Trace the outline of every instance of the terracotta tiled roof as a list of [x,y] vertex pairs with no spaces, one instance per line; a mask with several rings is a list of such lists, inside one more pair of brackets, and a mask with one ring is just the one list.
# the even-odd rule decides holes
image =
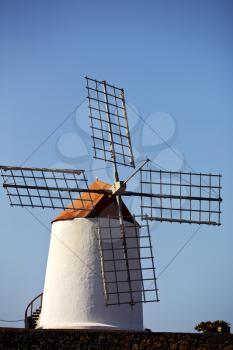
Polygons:
[[[78,210],[70,209],[66,209],[59,214],[52,222],[60,221],[65,220],[71,220],[77,218],[83,218],[99,216],[104,216],[117,217],[118,215],[115,196],[110,196],[106,194],[93,193],[91,194],[93,205],[90,200],[90,193],[84,192],[77,199],[73,201],[74,207],[82,207],[83,204],[86,209]],[[88,187],[91,189],[110,189],[111,185],[101,181],[97,180]],[[132,216],[127,208],[123,202],[122,207],[122,212],[124,217],[126,221],[135,222]],[[72,203],[66,207],[69,208],[73,208]],[[88,201],[82,201],[86,199]]]

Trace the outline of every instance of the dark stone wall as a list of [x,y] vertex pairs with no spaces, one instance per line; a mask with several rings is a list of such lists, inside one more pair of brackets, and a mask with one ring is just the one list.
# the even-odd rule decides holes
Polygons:
[[225,335],[210,335],[190,333],[160,333],[138,332],[101,331],[71,330],[32,330],[9,328],[0,328],[0,350],[61,350],[66,349],[70,350],[74,349],[81,350],[155,350],[164,350],[168,349],[173,350],[206,350],[210,349],[217,350],[233,350],[233,334]]

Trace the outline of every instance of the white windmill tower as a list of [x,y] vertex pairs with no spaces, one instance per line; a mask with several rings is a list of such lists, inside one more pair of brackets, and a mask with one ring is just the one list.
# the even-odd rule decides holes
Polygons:
[[[37,327],[48,328],[79,328],[106,329],[110,328],[143,330],[142,308],[140,303],[130,307],[130,292],[127,285],[127,274],[121,237],[120,233],[118,208],[115,199],[109,199],[107,194],[92,194],[92,202],[90,202],[90,193],[85,193],[80,198],[73,202],[74,206],[79,207],[81,200],[85,201],[84,210],[63,211],[52,223],[52,233],[45,282],[41,315]],[[140,291],[141,276],[139,263],[140,259],[137,239],[139,227],[135,220],[126,207],[122,203],[122,212],[126,238],[130,252],[129,260],[131,264],[131,276],[134,272],[134,281],[130,282],[133,288]],[[111,186],[99,181],[97,181],[88,188],[98,190],[111,188]],[[112,283],[108,282],[103,285],[103,264],[107,265]],[[113,293],[110,298],[106,300],[103,288],[107,288],[109,293]],[[108,306],[107,303],[117,303],[119,298],[119,305]],[[135,290],[134,297],[141,298]],[[102,232],[100,237],[100,227]],[[118,267],[113,265],[118,263]]]
[[[166,171],[144,168],[147,160],[125,181],[119,181],[117,164],[134,167],[134,163],[123,89],[86,77],[87,84],[94,157],[112,163],[114,171],[114,184],[110,185],[98,180],[89,186],[87,182],[84,170],[49,169],[45,168],[29,168],[1,166],[3,181],[3,186],[6,190],[12,206],[52,208],[64,210],[52,221],[51,238],[45,280],[44,291],[28,305],[25,315],[25,326],[32,328],[75,328],[108,329],[143,330],[142,302],[158,301],[154,264],[148,220],[215,225],[220,225],[220,189],[220,175]],[[141,198],[141,214],[139,218],[131,214],[122,200],[122,196],[137,196]],[[139,171],[141,188],[139,192],[126,190],[126,184]]]

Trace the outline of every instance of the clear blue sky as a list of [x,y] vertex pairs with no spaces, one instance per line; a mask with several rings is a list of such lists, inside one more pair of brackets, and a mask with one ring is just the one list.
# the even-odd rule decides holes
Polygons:
[[[0,139],[0,164],[20,165],[27,157],[64,119],[86,96],[84,77],[86,74],[101,80],[105,80],[125,88],[127,101],[139,111],[142,118],[146,119],[195,170],[223,174],[223,214],[221,227],[203,227],[158,279],[161,303],[144,306],[145,327],[160,331],[192,331],[196,323],[205,320],[223,319],[233,324],[233,287],[232,182],[233,68],[233,1],[227,0],[85,1],[32,1],[0,0],[0,114],[1,118]],[[0,319],[22,319],[27,303],[42,291],[49,243],[49,233],[29,214],[22,208],[10,208],[4,190],[0,189],[0,282]],[[50,167],[55,165],[81,167],[91,170],[105,165],[97,162],[93,165],[87,155],[90,148],[89,140],[86,134],[88,122],[86,105],[82,104],[75,114],[48,139],[30,158],[25,165]],[[169,147],[161,143],[149,129],[141,124],[130,107],[129,111],[133,142],[138,158],[148,155],[168,168],[174,169],[178,167],[189,170]],[[198,227],[192,225],[164,224],[154,224],[152,232],[158,274],[162,271]],[[47,226],[56,213],[32,211]],[[107,180],[107,173],[89,172],[90,178],[97,175]],[[0,326],[10,326],[1,322]]]

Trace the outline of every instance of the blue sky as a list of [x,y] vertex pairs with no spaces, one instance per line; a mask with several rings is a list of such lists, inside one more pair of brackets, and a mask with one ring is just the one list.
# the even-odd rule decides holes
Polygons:
[[[88,111],[83,101],[86,95],[84,76],[89,75],[125,88],[133,144],[139,160],[147,154],[157,162],[170,169],[190,170],[187,164],[197,171],[223,173],[223,211],[221,227],[202,227],[190,242],[158,279],[161,300],[159,304],[146,305],[144,309],[145,326],[157,331],[192,331],[196,323],[205,320],[225,319],[233,325],[232,230],[231,226],[232,190],[232,160],[233,68],[233,4],[231,0],[209,0],[101,1],[3,1],[0,4],[0,100],[1,127],[0,132],[0,164],[19,165],[36,149],[25,165],[50,167],[56,165],[89,169],[90,179],[97,175],[107,181],[109,173],[92,170],[106,165],[100,162],[90,163],[90,142],[88,138]],[[49,243],[49,234],[28,212],[20,208],[10,208],[4,190],[0,189],[1,226],[0,231],[0,319],[22,319],[26,304],[42,291]],[[198,227],[191,225],[164,224],[154,224],[152,231],[158,275],[163,270]],[[140,122],[137,113],[145,120],[169,143],[170,147],[159,140],[151,130]],[[33,211],[47,226],[56,213]],[[58,125],[69,115],[68,119],[41,147],[37,148]],[[78,105],[82,105],[74,113],[69,113]],[[1,326],[10,325],[2,322]]]

